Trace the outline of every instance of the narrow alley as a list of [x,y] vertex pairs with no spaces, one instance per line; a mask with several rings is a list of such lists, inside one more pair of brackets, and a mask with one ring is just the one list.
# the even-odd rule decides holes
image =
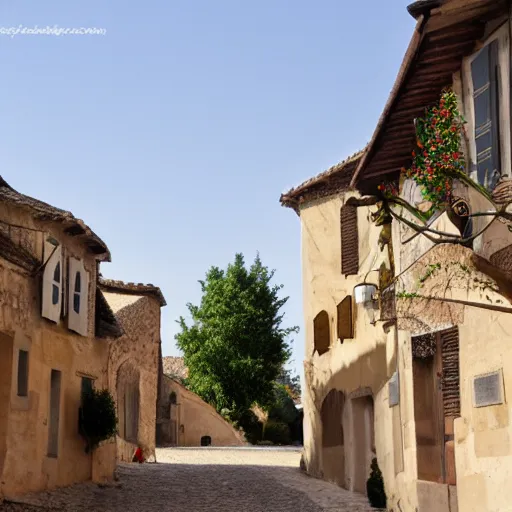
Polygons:
[[47,493],[25,496],[16,503],[8,502],[0,507],[1,512],[47,512],[51,511],[94,512],[118,511],[129,512],[173,511],[178,512],[240,512],[366,512],[375,511],[368,504],[366,497],[351,493],[335,485],[306,476],[299,468],[300,452],[295,449],[236,448],[224,449],[181,449],[157,449],[157,464],[125,464],[118,467],[118,480],[114,485],[101,487],[92,483],[79,484]]

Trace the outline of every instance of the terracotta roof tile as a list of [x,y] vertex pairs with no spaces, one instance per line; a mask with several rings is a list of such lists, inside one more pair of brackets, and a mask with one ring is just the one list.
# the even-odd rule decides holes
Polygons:
[[337,193],[349,189],[353,174],[365,150],[363,149],[314,177],[309,179],[280,196],[280,201],[283,206],[293,208],[297,213],[300,204],[309,201]]

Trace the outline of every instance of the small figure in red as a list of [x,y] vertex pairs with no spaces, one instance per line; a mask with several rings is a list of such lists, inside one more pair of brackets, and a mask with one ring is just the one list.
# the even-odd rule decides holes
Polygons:
[[137,462],[142,463],[146,460],[144,458],[142,449],[139,447],[138,447],[135,452],[132,459],[132,462]]

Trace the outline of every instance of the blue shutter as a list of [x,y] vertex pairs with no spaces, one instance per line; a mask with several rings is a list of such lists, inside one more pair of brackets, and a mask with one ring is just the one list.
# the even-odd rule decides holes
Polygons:
[[482,49],[471,65],[471,71],[474,91],[473,95],[475,119],[475,139],[477,158],[477,179],[478,183],[492,190],[499,179],[500,173],[499,126],[499,112],[498,49],[498,41],[494,41]]

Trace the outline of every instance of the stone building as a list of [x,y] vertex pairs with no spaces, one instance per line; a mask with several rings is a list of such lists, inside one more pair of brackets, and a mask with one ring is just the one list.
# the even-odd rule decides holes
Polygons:
[[[507,397],[512,392],[512,219],[510,66],[511,18],[508,2],[497,0],[421,0],[408,7],[418,23],[390,97],[370,143],[363,152],[283,195],[281,201],[299,214],[301,223],[306,347],[304,404],[305,416],[304,462],[309,473],[360,491],[368,475],[368,462],[375,453],[382,471],[390,510],[472,512],[511,510],[512,491],[508,483],[512,477],[511,412]],[[381,189],[393,184],[398,198],[421,212],[427,210],[420,188],[401,171],[411,166],[411,151],[418,151],[415,121],[425,116],[425,109],[438,103],[447,85],[456,93],[458,107],[467,122],[461,144],[466,178],[455,178],[450,203],[426,220],[418,221],[407,208],[391,200]],[[386,213],[375,222],[374,212]]]
[[92,385],[98,388],[107,387],[108,342],[98,336],[96,316],[101,314],[96,299],[98,266],[100,261],[110,261],[108,247],[89,227],[70,213],[16,192],[0,177],[0,394],[0,495],[12,495],[66,485],[96,477],[112,475],[115,465],[115,452],[110,445],[85,454],[85,444],[79,433],[78,421],[82,387]]
[[118,416],[117,457],[119,461],[130,461],[137,446],[143,447],[145,459],[155,460],[155,439],[160,343],[160,330],[161,308],[167,304],[161,291],[157,286],[121,282],[99,278],[99,287],[118,324],[122,330],[122,336],[109,340],[108,383],[116,399]]
[[160,371],[159,386],[158,413],[156,429],[157,445],[162,446],[239,446],[247,444],[243,434],[232,427],[214,408],[188,389],[182,383],[182,379],[187,377],[188,371],[183,362],[183,358],[175,357],[163,357]]

